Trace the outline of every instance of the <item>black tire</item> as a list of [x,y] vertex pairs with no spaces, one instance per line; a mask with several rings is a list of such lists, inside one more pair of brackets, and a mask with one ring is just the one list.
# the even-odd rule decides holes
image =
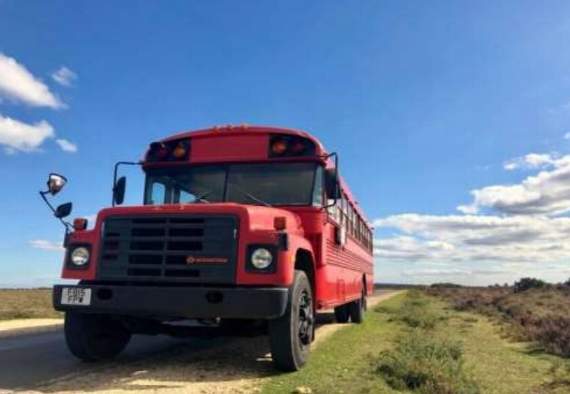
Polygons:
[[349,320],[349,306],[350,305],[346,304],[334,308],[334,312],[336,321],[339,323],[347,323]]
[[363,293],[361,298],[350,303],[348,307],[350,318],[353,323],[360,324],[364,321],[364,313],[365,297]]
[[295,271],[294,283],[289,292],[289,299],[287,308],[285,313],[282,317],[275,319],[269,321],[269,335],[271,352],[274,364],[279,370],[289,372],[298,370],[307,362],[309,355],[310,345],[313,339],[315,315],[314,314],[314,305],[312,291],[307,275],[302,271]]
[[82,360],[87,361],[100,361],[112,359],[120,353],[127,345],[131,337],[131,333],[125,328],[121,322],[105,315],[85,314],[70,312],[66,312],[64,327],[65,337],[68,348],[73,355]]

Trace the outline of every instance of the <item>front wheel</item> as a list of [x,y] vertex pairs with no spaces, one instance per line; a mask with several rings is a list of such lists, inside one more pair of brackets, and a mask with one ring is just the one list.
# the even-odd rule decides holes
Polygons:
[[304,271],[295,271],[294,283],[289,293],[289,299],[287,309],[284,315],[279,318],[269,321],[269,334],[270,344],[273,361],[276,367],[283,371],[298,371],[307,361],[314,331],[314,309],[312,289],[307,276]]
[[64,326],[65,339],[68,347],[71,353],[78,358],[85,361],[99,361],[112,359],[120,353],[127,345],[131,337],[131,333],[125,328],[121,322],[106,315],[84,314],[73,312],[66,312]]

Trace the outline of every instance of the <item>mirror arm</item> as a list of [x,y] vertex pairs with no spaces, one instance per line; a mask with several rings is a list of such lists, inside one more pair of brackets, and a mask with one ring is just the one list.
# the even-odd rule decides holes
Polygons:
[[143,165],[143,161],[134,162],[128,161],[120,161],[115,163],[114,167],[113,176],[112,197],[112,205],[114,208],[115,204],[115,200],[114,198],[116,186],[118,171],[119,166],[124,165]]
[[[323,157],[326,160],[334,156],[335,164],[335,178],[337,179],[337,186],[339,189],[340,185],[338,184],[339,180],[338,165],[339,164],[338,155],[335,151]],[[323,210],[335,206],[337,202],[338,198],[339,197],[335,197],[334,201],[331,203],[322,207]]]
[[41,197],[46,204],[55,215],[55,211],[56,212],[54,207],[53,206],[45,196],[47,195],[45,194],[50,194],[49,190],[47,191],[40,191],[39,193]]
[[[50,192],[48,191],[40,191],[39,193],[41,197],[46,204],[50,209],[55,216],[56,210],[46,197],[46,194],[50,194]],[[61,218],[57,218],[63,225],[65,227],[66,235],[65,239],[67,239],[69,232],[73,230],[73,227],[71,223],[67,222]]]

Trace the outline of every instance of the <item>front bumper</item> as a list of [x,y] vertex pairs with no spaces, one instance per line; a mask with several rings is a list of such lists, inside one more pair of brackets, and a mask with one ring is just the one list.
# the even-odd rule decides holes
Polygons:
[[[175,287],[155,286],[99,285],[56,285],[53,289],[53,304],[55,309],[59,311],[74,311],[88,313],[96,313],[159,318],[211,318],[270,319],[282,316],[285,312],[288,300],[288,288],[258,287]],[[62,289],[71,287],[91,289],[91,300],[90,305],[62,305],[61,300]]]

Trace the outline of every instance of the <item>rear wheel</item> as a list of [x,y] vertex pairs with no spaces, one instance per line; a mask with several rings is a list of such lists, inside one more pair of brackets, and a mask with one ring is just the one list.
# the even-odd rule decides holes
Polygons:
[[289,300],[286,312],[282,317],[275,319],[269,321],[269,334],[271,350],[273,361],[276,367],[283,371],[295,371],[300,369],[306,362],[308,358],[310,345],[313,339],[314,327],[314,308],[312,290],[307,275],[302,271],[295,271],[295,276],[293,285],[289,293]]
[[364,312],[362,299],[357,299],[359,300],[354,301],[349,304],[349,312],[351,321],[358,324],[362,323],[364,319]]
[[350,305],[346,304],[334,308],[334,312],[336,321],[339,323],[347,323],[349,319],[349,306]]
[[84,314],[73,312],[66,312],[65,319],[64,328],[66,343],[71,353],[78,358],[87,361],[98,361],[111,359],[118,355],[127,345],[131,337],[131,333],[125,328],[121,322],[105,315],[88,314]]

